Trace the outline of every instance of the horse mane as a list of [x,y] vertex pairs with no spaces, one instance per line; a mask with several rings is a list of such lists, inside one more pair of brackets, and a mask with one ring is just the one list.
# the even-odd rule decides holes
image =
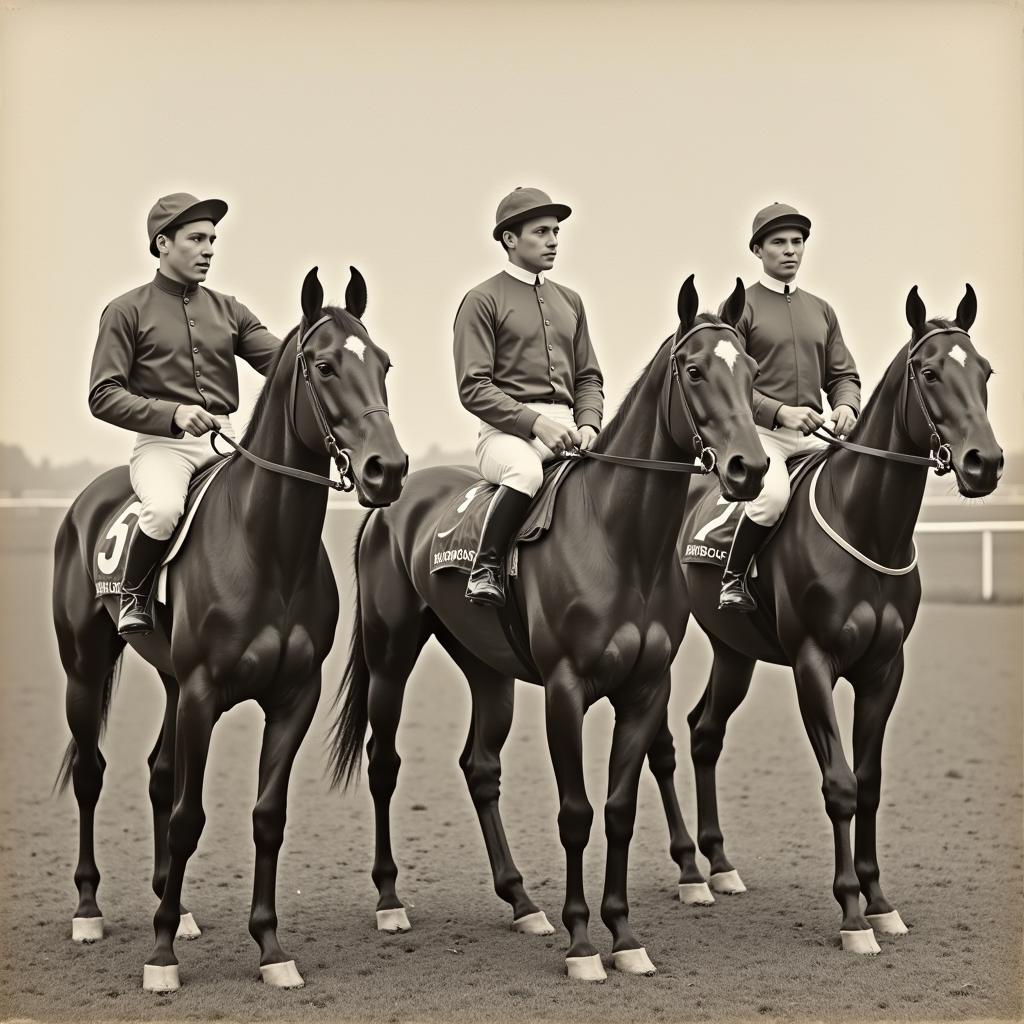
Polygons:
[[[622,425],[637,399],[644,382],[666,347],[677,339],[677,334],[673,333],[661,344],[653,357],[641,371],[620,403],[615,413],[599,434],[593,446],[595,452],[604,452],[622,430]],[[703,313],[696,317],[694,324],[703,323],[721,325],[727,323],[715,314]]]
[[[300,324],[290,330],[283,340],[276,358],[268,372],[264,383],[257,397],[243,437],[239,443],[246,448],[252,441],[266,414],[272,383],[284,353],[295,339],[298,332],[306,324],[303,319]],[[351,332],[353,323],[362,324],[355,317],[342,307],[329,306],[322,309],[323,314],[330,316],[335,324]]]

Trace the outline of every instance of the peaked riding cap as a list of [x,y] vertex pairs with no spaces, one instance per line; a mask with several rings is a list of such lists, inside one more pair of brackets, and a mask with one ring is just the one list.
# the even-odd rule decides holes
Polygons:
[[793,206],[776,202],[759,211],[754,218],[749,246],[752,251],[765,235],[778,228],[795,227],[801,230],[805,239],[809,236],[811,225],[810,219],[799,213]]
[[493,237],[496,241],[501,239],[502,232],[525,220],[544,216],[553,215],[559,222],[571,216],[571,208],[562,204],[553,203],[548,195],[539,189],[519,187],[502,199],[496,211],[496,225],[493,231]]
[[159,255],[155,242],[156,236],[177,225],[202,220],[209,220],[216,224],[225,214],[228,208],[227,203],[219,199],[200,200],[189,193],[175,193],[159,198],[151,210],[147,219],[147,227],[150,253],[155,256]]

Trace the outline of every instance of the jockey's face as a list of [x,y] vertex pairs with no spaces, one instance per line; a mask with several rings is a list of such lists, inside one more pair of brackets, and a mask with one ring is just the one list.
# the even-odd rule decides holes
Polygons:
[[754,245],[754,253],[762,261],[764,272],[769,276],[782,282],[789,282],[794,279],[800,266],[804,250],[804,236],[798,228],[781,228],[765,236],[760,245]]
[[531,273],[537,274],[550,270],[554,263],[558,245],[559,224],[555,216],[545,216],[523,222],[521,235],[517,238],[513,232],[505,232],[504,239],[509,248],[509,257],[510,261]]
[[160,257],[160,269],[167,277],[184,284],[198,283],[205,280],[212,260],[215,237],[215,226],[211,220],[201,220],[182,225],[168,235],[158,235],[156,242]]

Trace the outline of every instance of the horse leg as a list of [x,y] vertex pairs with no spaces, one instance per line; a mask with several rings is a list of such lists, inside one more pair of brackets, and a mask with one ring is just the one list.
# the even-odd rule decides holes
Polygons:
[[648,764],[657,782],[661,796],[669,829],[670,845],[670,855],[679,868],[678,898],[683,904],[700,905],[710,905],[714,903],[714,898],[696,862],[695,855],[695,844],[688,831],[680,808],[674,783],[676,760],[674,743],[666,714],[648,753]]
[[562,919],[571,939],[565,960],[569,978],[591,981],[603,981],[607,978],[598,953],[588,937],[589,909],[585,897],[583,879],[583,855],[587,845],[593,820],[593,809],[587,797],[583,768],[582,727],[587,704],[583,682],[563,663],[545,682],[545,712],[548,747],[555,774],[559,798],[558,826],[560,839],[566,854],[566,893]]
[[634,974],[652,975],[656,970],[643,947],[635,937],[628,921],[627,874],[629,848],[634,829],[640,773],[654,738],[665,721],[670,690],[670,677],[667,669],[661,677],[640,688],[610,694],[615,711],[615,722],[609,766],[609,787],[605,810],[605,823],[608,849],[604,892],[600,916],[613,935],[613,957],[616,969]]
[[[55,616],[60,654],[66,674],[66,716],[73,738],[64,762],[69,768],[79,812],[79,855],[74,877],[80,898],[72,922],[73,941],[88,943],[103,938],[103,918],[95,898],[101,877],[95,860],[94,839],[95,810],[101,791],[106,762],[99,748],[99,739],[111,696],[117,664],[125,646],[114,625],[101,606],[97,604],[90,611],[71,617],[67,609]],[[88,580],[79,585],[88,588]]]
[[[174,676],[161,672],[159,674],[165,688],[166,699],[164,719],[161,730],[148,760],[150,771],[149,793],[153,814],[154,840],[154,868],[152,886],[157,898],[162,897],[169,864],[169,856],[167,832],[173,798],[175,731],[178,695],[178,684]],[[176,937],[191,940],[200,936],[201,932],[192,915],[182,905]]]
[[881,892],[876,844],[876,819],[880,798],[881,776],[881,754],[886,725],[900,689],[904,665],[903,654],[902,649],[880,679],[856,679],[853,736],[854,763],[857,782],[857,802],[854,855],[856,872],[867,903],[866,918],[875,931],[887,935],[905,935],[908,931],[899,914]]
[[174,753],[175,773],[174,802],[168,824],[169,866],[161,900],[154,917],[155,949],[143,970],[143,988],[148,991],[172,991],[180,987],[178,964],[172,946],[180,921],[180,899],[187,862],[197,847],[205,822],[205,815],[202,804],[202,789],[212,731],[220,713],[216,694],[204,678],[194,676],[181,686],[178,701]]
[[549,935],[555,931],[544,913],[537,908],[525,891],[522,876],[512,858],[499,809],[501,766],[501,751],[511,728],[514,706],[514,679],[502,675],[483,663],[455,641],[445,637],[443,644],[465,675],[472,691],[472,711],[468,738],[459,760],[481,827],[497,895],[511,906],[513,911],[513,930],[524,934]]
[[851,821],[857,808],[858,794],[857,780],[843,753],[833,700],[836,672],[827,654],[808,640],[800,650],[794,664],[798,700],[803,723],[822,772],[825,807],[833,826],[835,855],[834,895],[843,912],[840,934],[843,950],[865,954],[876,954],[880,951],[869,924],[861,911],[859,882],[854,867],[850,838]]
[[717,803],[716,766],[722,750],[727,721],[747,695],[756,662],[713,639],[714,658],[708,684],[700,700],[688,716],[696,787],[698,819],[698,845],[710,864],[710,888],[721,894],[738,894],[746,891],[745,885],[725,854]]
[[321,690],[320,669],[302,685],[289,705],[267,709],[259,772],[259,794],[253,813],[253,828],[256,851],[253,895],[249,926],[250,933],[261,948],[260,970],[263,981],[276,987],[289,988],[301,987],[304,983],[293,959],[282,950],[277,938],[276,885],[279,852],[284,838],[288,785],[294,760],[314,715]]

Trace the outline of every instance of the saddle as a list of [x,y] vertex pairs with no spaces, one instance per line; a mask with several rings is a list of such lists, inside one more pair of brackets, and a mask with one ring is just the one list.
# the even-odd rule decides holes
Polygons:
[[[128,490],[123,501],[101,531],[93,557],[95,592],[97,596],[120,594],[124,565],[128,544],[141,510],[141,503],[135,494]],[[200,504],[214,478],[227,463],[237,456],[233,454],[221,459],[194,476],[191,481],[187,493],[184,512],[176,527],[166,554],[160,565],[154,599],[166,604],[166,585],[168,566],[177,556],[181,550]]]
[[[721,496],[720,487],[716,477],[710,476],[699,482],[707,489],[691,506],[684,519],[678,546],[678,555],[682,564],[704,564],[724,569],[737,525],[745,507],[746,502],[731,502]],[[787,461],[791,496],[802,481],[831,453],[831,448],[800,453]],[[788,512],[788,506],[765,540],[766,544],[780,527]],[[756,559],[750,575],[757,576]]]

